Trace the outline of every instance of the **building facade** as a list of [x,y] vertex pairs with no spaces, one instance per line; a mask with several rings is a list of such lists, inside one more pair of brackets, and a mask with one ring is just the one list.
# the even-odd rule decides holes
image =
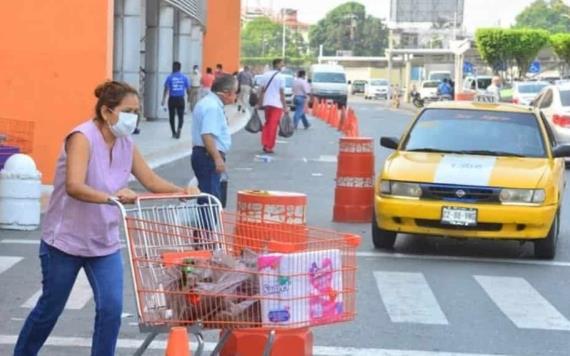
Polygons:
[[141,90],[145,116],[150,119],[162,118],[159,106],[165,77],[169,74],[174,60],[182,62],[184,73],[189,74],[193,64],[203,67],[222,63],[228,73],[239,68],[240,0],[81,0],[81,6],[74,0],[42,1],[32,0],[0,1],[0,33],[5,34],[0,41],[0,113],[0,119],[31,122],[34,128],[31,139],[32,155],[42,175],[43,183],[52,183],[56,161],[66,133],[80,123],[92,117],[95,103],[94,87],[106,79],[125,80]]

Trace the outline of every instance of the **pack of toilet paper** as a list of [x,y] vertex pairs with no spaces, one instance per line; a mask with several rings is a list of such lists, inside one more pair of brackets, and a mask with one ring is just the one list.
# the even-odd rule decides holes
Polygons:
[[286,254],[278,253],[263,254],[258,257],[259,285],[260,294],[262,298],[261,305],[262,321],[264,325],[288,325],[301,326],[333,321],[341,316],[343,312],[342,287],[342,261],[340,251],[336,249],[313,251]]

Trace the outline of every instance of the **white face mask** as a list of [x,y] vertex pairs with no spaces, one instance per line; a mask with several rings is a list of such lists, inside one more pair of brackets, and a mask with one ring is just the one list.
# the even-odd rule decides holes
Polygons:
[[138,115],[133,113],[120,112],[118,116],[118,121],[113,125],[109,125],[111,131],[116,138],[124,137],[128,136],[132,134],[136,128],[138,117]]

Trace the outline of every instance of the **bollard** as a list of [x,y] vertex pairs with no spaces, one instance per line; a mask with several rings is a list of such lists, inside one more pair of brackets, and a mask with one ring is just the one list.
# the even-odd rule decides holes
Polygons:
[[333,221],[338,222],[369,222],[373,212],[374,184],[374,147],[372,138],[358,137],[340,137],[336,184],[333,217]]
[[34,230],[38,228],[40,223],[41,203],[40,205],[41,191],[41,173],[37,171],[35,163],[30,156],[23,154],[13,154],[6,162],[2,171],[0,171],[0,229],[25,230]]

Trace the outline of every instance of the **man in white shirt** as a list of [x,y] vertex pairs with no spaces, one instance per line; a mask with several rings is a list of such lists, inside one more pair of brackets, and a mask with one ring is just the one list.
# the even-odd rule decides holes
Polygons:
[[193,70],[193,72],[191,76],[191,85],[189,99],[189,105],[192,112],[198,100],[200,91],[201,83],[201,73],[200,73],[198,65],[194,65]]
[[263,128],[261,141],[264,153],[272,153],[275,146],[279,123],[284,113],[288,113],[284,92],[285,88],[285,79],[280,73],[284,65],[282,59],[275,59],[273,62],[273,70],[267,71],[261,79],[261,105],[265,111],[265,124]]
[[501,92],[500,94],[501,88],[501,78],[498,76],[494,76],[492,79],[492,84],[490,85],[486,88],[486,92],[494,97],[495,102],[499,102],[501,99]]
[[309,123],[305,114],[305,108],[311,92],[310,86],[305,79],[306,72],[304,70],[300,70],[297,77],[294,82],[293,87],[294,103],[295,107],[294,124],[295,130],[298,126],[300,120],[302,120],[304,128],[307,129],[311,126]]

